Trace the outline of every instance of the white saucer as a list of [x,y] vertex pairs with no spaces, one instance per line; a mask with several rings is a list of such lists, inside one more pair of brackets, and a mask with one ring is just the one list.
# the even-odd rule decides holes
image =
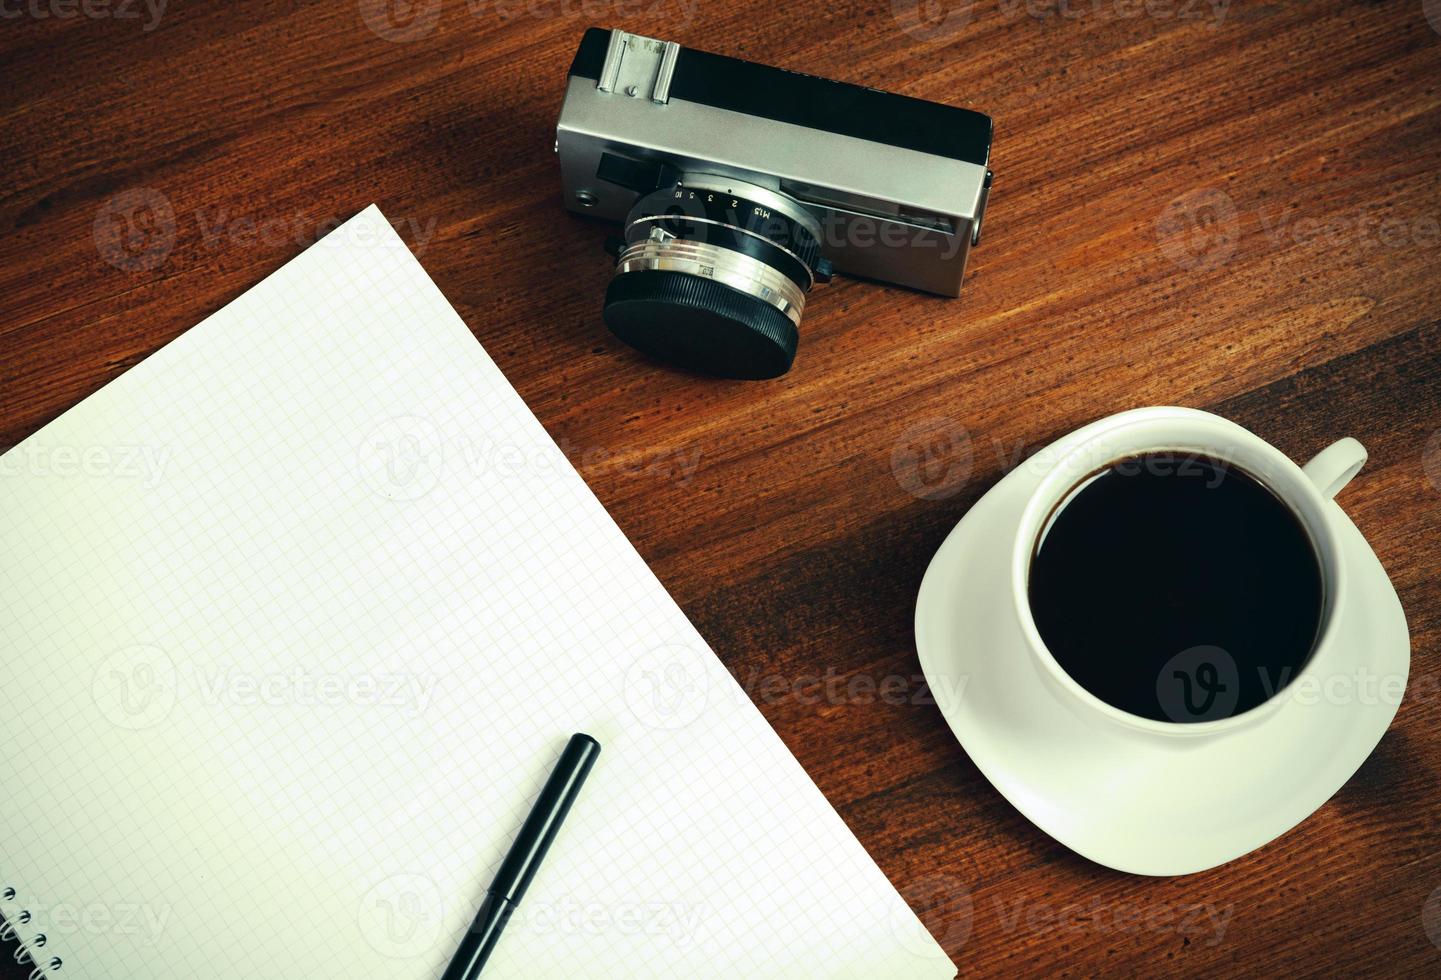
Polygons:
[[1102,865],[1141,875],[1177,875],[1201,871],[1241,856],[1295,827],[1335,793],[1369,756],[1395,714],[1409,668],[1409,638],[1400,602],[1373,550],[1337,504],[1325,504],[1350,584],[1349,599],[1331,620],[1341,639],[1325,673],[1332,690],[1281,691],[1283,703],[1252,725],[1206,738],[1176,738],[1119,729],[1073,709],[1046,684],[1013,619],[996,612],[1012,604],[1006,570],[1024,505],[1041,479],[1024,466],[1007,475],[969,511],[941,546],[926,572],[917,600],[916,635],[920,662],[949,725],[977,766],[1004,796],[1042,830],[1073,850]]

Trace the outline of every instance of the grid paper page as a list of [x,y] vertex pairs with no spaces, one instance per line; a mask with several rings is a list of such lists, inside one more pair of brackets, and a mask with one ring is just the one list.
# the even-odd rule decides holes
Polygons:
[[605,746],[596,768],[485,974],[493,978],[952,977],[955,969],[652,574],[373,205],[228,306],[0,458],[0,733],[0,886],[16,889],[0,914],[33,913],[19,931],[41,962],[63,958],[53,978],[437,978],[570,733],[586,730]]

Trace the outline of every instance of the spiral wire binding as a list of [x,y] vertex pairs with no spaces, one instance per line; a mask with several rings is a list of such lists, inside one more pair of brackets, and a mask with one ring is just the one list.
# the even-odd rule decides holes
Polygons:
[[[17,927],[29,923],[32,918],[30,911],[23,908],[11,914],[0,912],[0,956],[8,951],[10,958],[18,965],[34,964],[33,968],[29,974],[27,980],[48,980],[62,968],[62,960],[57,954],[45,959],[42,951],[48,941],[45,933],[38,933],[27,941],[20,937]],[[18,897],[15,888],[7,886],[0,890],[0,902],[12,902]]]

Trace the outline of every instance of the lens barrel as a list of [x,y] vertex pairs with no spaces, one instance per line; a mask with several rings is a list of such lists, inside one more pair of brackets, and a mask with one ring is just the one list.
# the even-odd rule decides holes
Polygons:
[[803,205],[781,193],[723,178],[684,175],[676,184],[640,197],[626,218],[624,244],[604,303],[604,321],[619,338],[650,355],[700,373],[727,378],[762,379],[783,375],[793,363],[799,339],[798,328],[809,289],[829,275],[829,266],[820,256],[819,226]]

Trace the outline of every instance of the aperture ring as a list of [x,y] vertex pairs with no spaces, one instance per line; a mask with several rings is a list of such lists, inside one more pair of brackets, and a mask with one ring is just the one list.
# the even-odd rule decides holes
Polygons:
[[744,192],[723,192],[704,187],[688,186],[684,182],[673,187],[664,188],[642,198],[631,210],[631,215],[658,216],[682,225],[686,220],[727,227],[760,238],[784,250],[812,271],[820,258],[820,242],[807,224],[776,206],[750,199]]
[[767,302],[784,314],[798,327],[804,309],[805,292],[795,281],[764,262],[738,252],[707,243],[675,238],[661,239],[645,238],[629,244],[622,253],[616,269],[617,276],[636,271],[675,271],[710,279]]
[[[662,215],[641,215],[629,221],[625,229],[625,237],[628,242],[639,241],[650,236],[652,228],[660,228],[679,240],[699,241],[737,252],[775,268],[789,277],[804,291],[809,291],[815,284],[814,269],[803,258],[784,246],[760,234],[726,223],[703,218]],[[678,227],[683,222],[706,224],[711,230],[702,237],[696,237],[695,230]]]

